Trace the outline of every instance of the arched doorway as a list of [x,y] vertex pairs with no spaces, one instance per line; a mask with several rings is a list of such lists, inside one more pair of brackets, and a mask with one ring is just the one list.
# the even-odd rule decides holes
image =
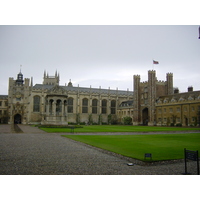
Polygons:
[[21,115],[20,114],[16,114],[14,117],[14,124],[21,124]]
[[143,125],[148,125],[148,108],[144,108],[142,112],[142,117]]

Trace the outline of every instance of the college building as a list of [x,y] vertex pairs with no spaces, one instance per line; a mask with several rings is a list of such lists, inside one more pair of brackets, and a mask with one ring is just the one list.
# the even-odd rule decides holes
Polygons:
[[8,95],[0,95],[0,123],[16,124],[38,124],[57,125],[80,124],[123,124],[125,117],[131,119],[131,124],[136,125],[151,125],[168,126],[172,125],[193,126],[199,125],[200,107],[200,91],[193,91],[192,86],[188,87],[188,92],[184,93],[179,93],[178,89],[173,87],[173,73],[167,73],[165,82],[157,80],[156,74],[156,70],[148,70],[148,79],[145,83],[140,81],[140,75],[133,75],[133,85],[134,91],[128,91],[98,88],[73,86],[71,81],[63,86],[59,85],[60,75],[56,71],[54,76],[49,76],[45,70],[43,77],[43,83],[33,85],[33,78],[23,78],[21,71],[17,75],[17,79],[9,78]]

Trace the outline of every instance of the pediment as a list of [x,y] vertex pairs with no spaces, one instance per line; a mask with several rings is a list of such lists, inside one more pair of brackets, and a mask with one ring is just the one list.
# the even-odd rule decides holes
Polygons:
[[67,95],[67,91],[60,86],[59,85],[55,85],[54,87],[47,91],[47,95],[52,95],[50,96],[56,95],[54,96],[59,95]]

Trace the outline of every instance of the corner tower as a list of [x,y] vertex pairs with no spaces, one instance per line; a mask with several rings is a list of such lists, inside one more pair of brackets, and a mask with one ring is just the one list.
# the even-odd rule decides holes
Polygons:
[[133,125],[139,125],[140,120],[141,122],[140,115],[140,101],[141,97],[139,96],[141,96],[140,87],[140,75],[134,75],[133,77],[133,81],[134,95],[133,108],[134,106],[133,119]]
[[27,122],[27,117],[29,100],[30,88],[30,79],[27,78],[23,79],[23,75],[20,69],[20,71],[17,76],[17,78],[15,81],[13,78],[9,78],[8,101],[8,112],[10,117],[8,121],[9,124],[17,123],[18,124],[26,124]]
[[156,93],[156,80],[157,82],[156,74],[155,70],[149,70],[148,73],[148,116],[149,114],[148,119],[148,125],[154,125],[156,117],[155,119],[155,109]]
[[167,92],[166,90],[166,95],[172,95],[173,93],[173,73],[167,73],[166,78],[166,83],[167,89],[166,87]]

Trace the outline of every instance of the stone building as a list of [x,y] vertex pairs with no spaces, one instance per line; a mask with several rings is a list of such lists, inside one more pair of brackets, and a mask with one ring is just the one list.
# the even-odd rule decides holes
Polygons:
[[27,78],[23,79],[23,75],[21,72],[17,75],[17,79],[9,78],[8,107],[8,112],[9,116],[8,123],[11,124],[15,123],[30,124],[58,124],[63,125],[76,123],[97,124],[110,124],[112,121],[117,120],[117,111],[118,105],[127,100],[133,100],[133,92],[107,89],[93,88],[74,87],[71,82],[64,86],[59,86],[59,81],[60,77],[56,70],[55,76],[49,76],[48,73],[44,72],[43,83],[33,85],[33,80]]
[[3,123],[7,123],[8,121],[8,96],[6,95],[0,95],[0,124]]
[[196,126],[200,124],[200,91],[193,91],[193,87],[188,87],[188,92],[183,93],[179,93],[178,89],[175,89],[175,90],[174,94],[166,96],[162,96],[157,99],[156,110],[157,121],[157,125],[168,125],[166,126],[173,125],[194,126]]
[[166,73],[166,81],[158,81],[156,75],[156,71],[150,70],[148,73],[148,81],[144,82],[140,82],[140,76],[135,74],[133,78],[134,82],[134,90],[133,113],[133,125],[137,125],[141,124],[146,125],[162,125],[166,126],[175,125],[191,126],[195,126],[200,124],[200,91],[193,91],[193,87],[188,87],[188,92],[183,93],[179,93],[178,88],[173,88],[173,73]]
[[156,75],[156,71],[152,70],[148,71],[148,81],[144,82],[140,82],[140,75],[134,75],[133,79],[134,85],[134,91],[133,112],[133,124],[136,125],[140,124],[147,125],[156,125],[156,103],[157,99],[161,96],[174,94],[173,93],[173,74],[171,73],[167,73],[166,80],[167,81],[158,81]]
[[166,126],[172,125],[195,126],[200,124],[200,91],[193,91],[193,87],[189,87],[187,92],[183,93],[179,93],[178,89],[173,87],[173,73],[167,73],[165,82],[157,79],[155,70],[148,70],[148,80],[144,82],[140,82],[140,75],[133,75],[133,84],[134,92],[129,90],[125,91],[108,89],[96,88],[74,87],[70,79],[68,85],[63,86],[59,85],[60,77],[56,70],[54,77],[49,75],[44,71],[43,83],[33,85],[33,79],[24,78],[21,72],[17,75],[17,79],[9,78],[8,95],[0,95],[0,123],[7,123],[11,124],[15,123],[30,124],[52,124],[56,125],[79,124],[106,124],[123,123],[123,120],[126,116],[132,118],[133,125],[153,125]]

